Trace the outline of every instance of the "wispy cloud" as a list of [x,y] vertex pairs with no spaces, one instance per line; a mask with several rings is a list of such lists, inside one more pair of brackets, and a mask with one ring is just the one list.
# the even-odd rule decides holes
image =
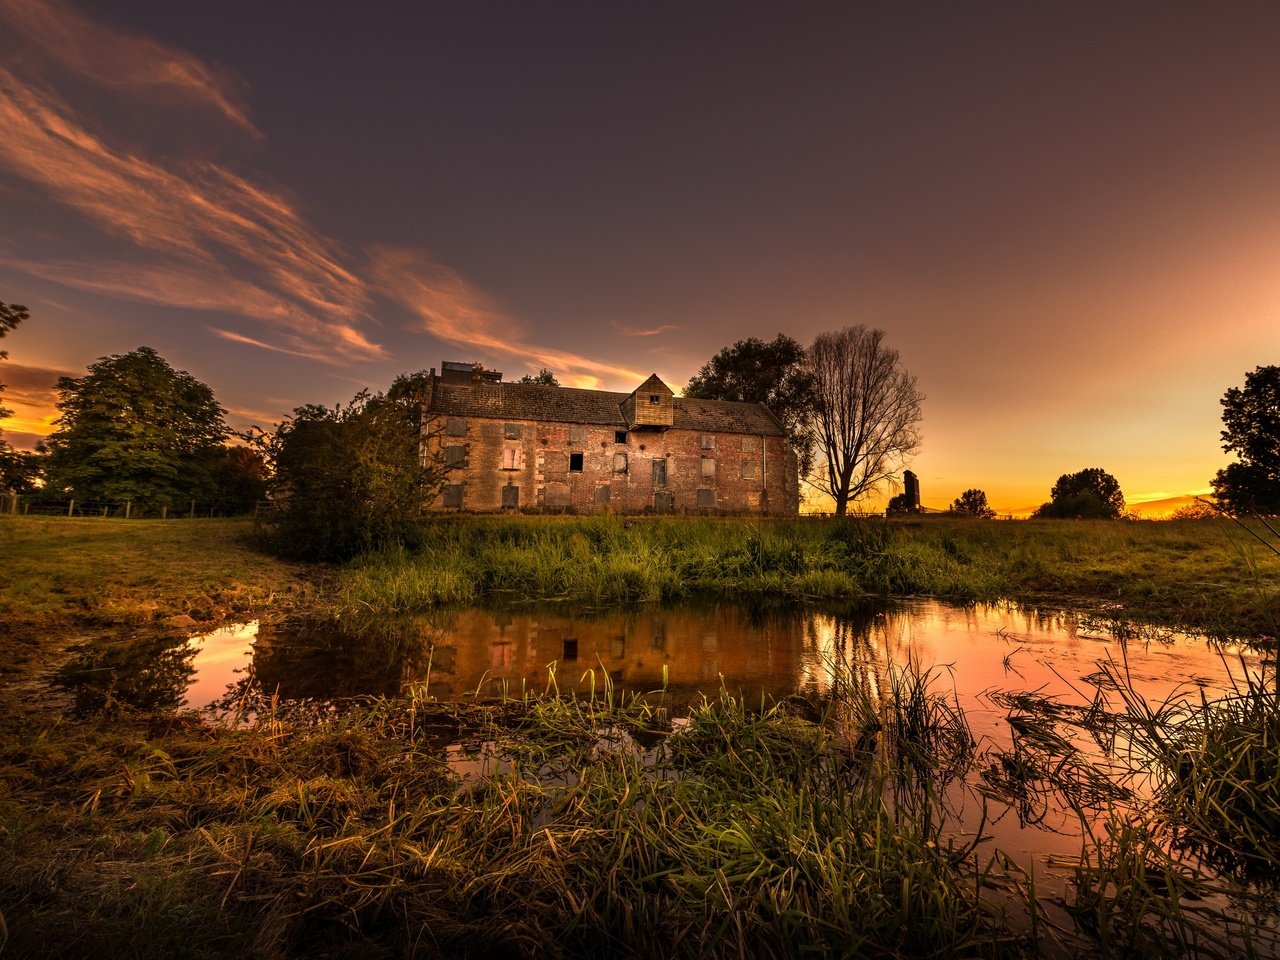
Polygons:
[[680,326],[672,324],[664,324],[653,328],[643,329],[637,329],[615,321],[611,321],[611,326],[621,335],[627,337],[651,337],[665,333],[680,330]]
[[46,190],[56,200],[80,212],[110,234],[123,236],[151,255],[140,265],[53,264],[27,267],[33,272],[101,292],[176,306],[232,311],[265,320],[281,329],[293,351],[312,354],[327,347],[341,348],[347,357],[380,357],[383,351],[359,329],[368,320],[369,296],[361,279],[341,264],[335,245],[308,225],[286,198],[210,162],[177,169],[115,147],[93,134],[67,104],[0,68],[0,125],[7,133],[0,141],[0,164]]
[[[387,357],[386,351],[369,337],[376,294],[398,301],[419,317],[423,331],[449,343],[513,360],[532,371],[546,365],[571,385],[600,386],[608,379],[635,382],[641,373],[579,354],[533,344],[523,325],[457,274],[419,250],[375,247],[368,262],[352,264],[349,252],[311,225],[290,196],[209,160],[176,162],[136,144],[117,143],[96,121],[62,96],[50,78],[79,77],[131,100],[164,97],[208,106],[244,132],[257,135],[243,102],[244,84],[188,53],[93,22],[59,0],[0,0],[0,39],[6,26],[22,52],[0,63],[0,168],[21,178],[110,235],[130,244],[108,261],[77,256],[50,258],[0,251],[0,264],[75,288],[121,299],[214,312],[263,322],[250,331],[231,321],[208,326],[216,336],[257,349],[336,364]],[[668,325],[627,335],[650,336],[675,328]]]
[[229,72],[218,69],[185,52],[174,49],[149,38],[126,33],[92,21],[67,4],[49,0],[0,0],[0,20],[15,38],[21,39],[25,58],[61,68],[104,86],[151,98],[169,97],[204,104],[253,136],[261,136],[249,119],[243,100],[244,84]]
[[625,382],[639,382],[646,375],[626,367],[597,361],[583,355],[531,343],[522,324],[504,311],[454,271],[436,262],[422,251],[391,247],[375,247],[370,252],[372,281],[383,293],[402,304],[420,319],[425,331],[446,342],[515,359],[531,370],[544,366],[553,370],[561,381],[571,386],[598,387],[608,378]]

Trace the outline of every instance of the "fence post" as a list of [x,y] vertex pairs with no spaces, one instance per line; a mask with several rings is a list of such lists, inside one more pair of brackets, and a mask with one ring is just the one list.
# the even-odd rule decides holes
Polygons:
[[162,513],[161,518],[162,520],[167,519],[168,506],[164,505],[162,508]]
[[75,500],[73,498],[69,500],[68,512],[67,515],[69,518],[73,516]]
[[195,512],[196,502],[193,498],[190,505],[190,512],[189,517],[193,519],[195,518]]
[[14,493],[10,493],[10,513],[13,515],[17,515],[18,494]]
[[130,518],[131,502],[132,501],[126,500],[124,517],[126,520]]

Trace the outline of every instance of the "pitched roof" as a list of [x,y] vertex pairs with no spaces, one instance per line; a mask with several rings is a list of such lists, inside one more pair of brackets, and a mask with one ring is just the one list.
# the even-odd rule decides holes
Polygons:
[[[632,395],[628,393],[517,383],[489,383],[463,386],[436,383],[430,411],[441,415],[511,420],[578,423],[626,428],[628,424],[621,411],[622,402]],[[703,400],[675,397],[673,401],[673,427],[713,433],[744,433],[783,436],[785,432],[779,422],[763,404],[728,401]]]

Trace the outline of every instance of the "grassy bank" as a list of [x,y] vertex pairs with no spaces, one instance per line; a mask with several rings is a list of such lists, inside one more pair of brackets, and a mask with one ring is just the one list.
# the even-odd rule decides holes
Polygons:
[[752,710],[722,694],[673,722],[659,696],[618,705],[610,697],[443,704],[408,696],[295,725],[264,711],[252,726],[215,725],[184,715],[138,715],[112,724],[25,722],[0,729],[0,936],[14,956],[74,958],[116,955],[126,942],[133,957],[635,957],[1028,957],[1032,956],[1233,957],[1252,947],[1252,898],[1170,857],[1157,822],[1129,813],[1102,817],[1064,894],[1037,900],[1036,884],[955,811],[983,799],[964,784],[983,763],[962,713],[932,679],[907,667],[891,673],[874,698],[855,678],[820,717],[806,704]]
[[1264,550],[1254,557],[1247,533],[1228,521],[1141,522],[1061,521],[989,522],[940,519],[916,522],[805,520],[774,522],[705,519],[632,520],[613,518],[468,518],[435,520],[426,525],[420,545],[360,559],[344,571],[339,601],[349,610],[417,612],[442,604],[465,603],[487,598],[558,599],[597,604],[660,600],[707,594],[802,601],[885,595],[926,595],[959,602],[1016,599],[1071,606],[1084,605],[1143,620],[1237,636],[1275,635],[1280,605],[1280,562]]
[[282,612],[323,602],[333,577],[329,571],[276,561],[250,547],[251,522],[243,520],[130,521],[103,519],[0,517],[0,679],[8,683],[47,670],[72,639],[90,634],[145,630],[192,631],[231,620],[248,620],[267,611]]

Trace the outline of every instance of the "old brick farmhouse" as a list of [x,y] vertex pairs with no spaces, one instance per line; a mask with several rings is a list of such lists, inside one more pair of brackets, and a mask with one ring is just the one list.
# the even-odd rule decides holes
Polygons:
[[501,375],[469,364],[446,362],[438,376],[433,371],[426,403],[427,450],[442,457],[448,474],[431,510],[572,512],[743,513],[794,515],[798,508],[796,460],[781,423],[763,404],[679,398],[655,373],[630,393],[501,382]]

